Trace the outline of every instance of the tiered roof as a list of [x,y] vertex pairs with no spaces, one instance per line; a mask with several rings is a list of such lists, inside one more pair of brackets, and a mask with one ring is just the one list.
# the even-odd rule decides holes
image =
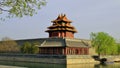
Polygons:
[[58,16],[57,19],[52,21],[53,22],[63,21],[71,23],[73,21],[71,21],[67,18],[65,14],[64,15],[62,14]]
[[80,39],[75,39],[77,38],[72,39],[68,38],[40,38],[36,39],[28,39],[20,40],[16,40],[16,42],[20,45],[22,45],[26,42],[35,43],[33,42],[38,42],[40,43],[36,46],[41,47],[91,47],[91,45],[90,40]]
[[62,14],[58,16],[57,19],[56,19],[52,21],[53,25],[48,27],[48,30],[46,32],[60,31],[69,31],[75,33],[78,31],[72,26],[71,26],[70,22],[71,23],[73,22],[68,19],[67,18],[65,14],[64,15]]

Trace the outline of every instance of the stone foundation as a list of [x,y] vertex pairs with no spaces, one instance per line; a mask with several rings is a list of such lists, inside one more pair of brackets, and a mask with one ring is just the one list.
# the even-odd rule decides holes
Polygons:
[[67,56],[61,55],[41,55],[43,56],[39,55],[40,56],[36,55],[38,56],[34,55],[29,55],[31,56],[27,55],[22,55],[24,56],[20,55],[19,56],[17,55],[3,55],[1,56],[0,57],[0,61],[9,61],[24,62],[31,62],[44,63],[48,63],[63,64],[73,64],[88,63],[99,63],[99,62],[94,60],[90,55],[65,55]]
[[74,64],[87,63],[99,63],[99,62],[94,60],[90,55],[67,55],[66,58],[66,64]]

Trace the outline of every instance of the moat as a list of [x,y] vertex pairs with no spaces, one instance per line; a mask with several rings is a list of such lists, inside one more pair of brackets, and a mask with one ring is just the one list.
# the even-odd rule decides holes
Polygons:
[[[92,64],[94,63],[88,64],[74,64],[70,65],[62,64],[47,64],[39,63],[35,63],[21,62],[10,62],[6,61],[8,62],[4,61],[0,61],[0,66],[3,66],[3,65],[6,66],[18,66],[14,68],[20,68],[18,67],[23,68],[120,68],[120,63],[116,63],[102,64]],[[0,68],[1,68],[2,67],[0,67]]]

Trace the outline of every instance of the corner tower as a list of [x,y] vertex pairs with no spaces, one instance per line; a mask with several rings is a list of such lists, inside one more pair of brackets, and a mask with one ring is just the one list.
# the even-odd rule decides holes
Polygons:
[[58,38],[62,37],[65,38],[63,37],[70,38],[74,38],[74,33],[75,33],[78,31],[71,25],[72,21],[68,20],[65,14],[64,15],[62,14],[58,16],[57,19],[56,19],[52,21],[50,22],[52,22],[52,26],[50,26],[49,25],[48,30],[44,31],[49,33],[49,37],[58,37]]

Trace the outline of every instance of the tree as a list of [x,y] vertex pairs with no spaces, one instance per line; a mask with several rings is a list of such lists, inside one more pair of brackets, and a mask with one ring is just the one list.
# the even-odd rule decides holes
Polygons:
[[44,0],[0,0],[0,14],[2,14],[6,12],[7,14],[8,12],[8,17],[7,15],[8,19],[10,17],[22,17],[28,15],[26,16],[31,16],[36,13],[37,9],[40,9],[42,5],[43,7],[46,3],[46,1]]
[[100,32],[96,33],[91,33],[90,35],[91,39],[90,37],[91,41],[92,46],[95,48],[95,49],[98,54],[99,58],[101,54],[105,55],[110,54],[116,54],[117,50],[117,48],[116,43],[114,38],[108,34],[104,32]]
[[37,47],[41,44],[37,41],[35,41],[34,43],[33,41],[32,52],[34,54],[35,54],[39,53],[39,47]]
[[20,52],[20,48],[19,47],[15,41],[9,38],[5,37],[5,39],[4,37],[0,43],[0,52],[3,53],[13,53]]
[[118,48],[117,46],[118,50],[117,51],[118,55],[120,55],[120,43],[117,43]]
[[34,45],[38,43],[33,43],[33,44],[29,42],[25,42],[24,45],[21,46],[21,52],[24,53],[30,54],[34,54],[38,53],[39,49],[38,46]]
[[27,42],[26,42],[21,46],[21,52],[24,53],[30,53],[31,47],[31,43]]
[[33,45],[31,47],[31,53],[33,54],[37,54],[39,52],[39,48],[37,46]]

